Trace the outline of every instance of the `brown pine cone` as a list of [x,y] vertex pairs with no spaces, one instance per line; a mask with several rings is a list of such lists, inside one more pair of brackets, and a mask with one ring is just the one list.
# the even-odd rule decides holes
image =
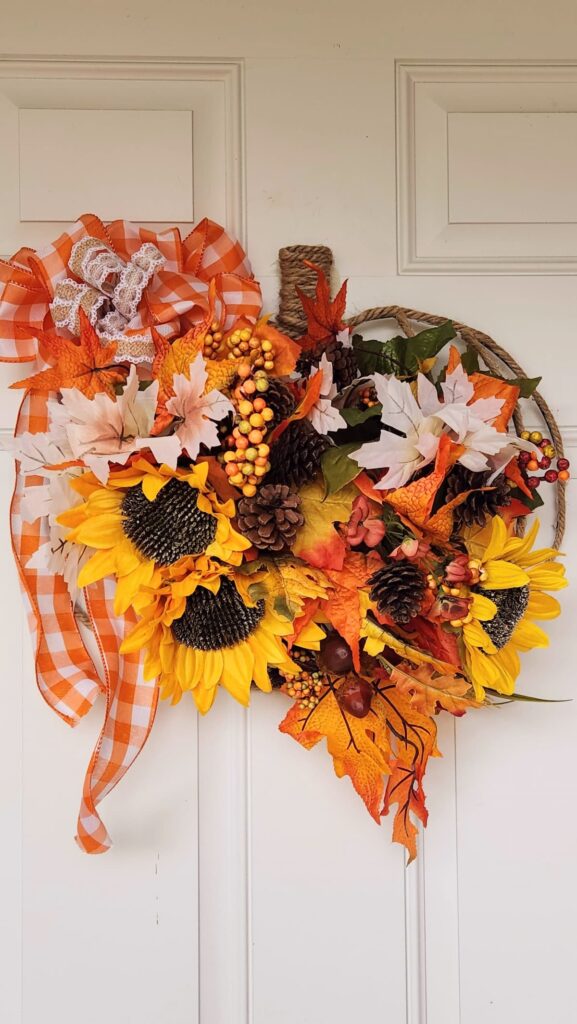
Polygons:
[[289,417],[293,413],[296,406],[296,400],[291,389],[284,381],[279,378],[271,377],[268,381],[269,386],[264,396],[268,407],[272,409],[274,413],[274,417],[273,426]]
[[239,500],[237,508],[238,518],[238,529],[258,550],[272,552],[276,554],[287,553],[295,539],[297,531],[304,522],[304,517],[300,511],[301,501],[299,495],[284,484],[270,484],[266,483],[252,498],[244,497]]
[[334,338],[327,343],[321,342],[312,349],[304,351],[299,358],[296,369],[302,376],[308,376],[312,367],[318,367],[324,353],[333,367],[333,380],[339,390],[346,388],[359,376],[359,370],[355,355],[352,347],[347,347],[340,341]]
[[[448,503],[464,491],[472,490],[471,494],[453,510],[453,532],[457,533],[464,527],[470,527],[476,524],[482,528],[489,517],[495,516],[500,508],[508,506],[511,502],[510,489],[507,480],[503,474],[497,477],[490,486],[487,483],[490,473],[473,472],[457,463],[446,479],[446,499]],[[482,491],[477,488],[491,486],[491,490]]]
[[400,625],[405,625],[418,614],[427,588],[425,573],[414,563],[408,560],[390,562],[376,572],[369,578],[368,583],[371,588],[370,597],[377,605],[378,611],[387,615]]
[[298,420],[290,423],[277,441],[273,444],[269,458],[271,466],[266,478],[269,483],[285,483],[296,489],[314,478],[320,469],[321,457],[330,446],[330,442],[327,437],[318,433],[308,420]]

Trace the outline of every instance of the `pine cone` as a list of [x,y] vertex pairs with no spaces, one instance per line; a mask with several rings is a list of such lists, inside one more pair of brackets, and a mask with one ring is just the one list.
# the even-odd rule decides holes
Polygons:
[[[455,507],[453,514],[453,532],[457,533],[464,527],[470,527],[476,524],[481,527],[485,525],[488,518],[495,516],[500,508],[508,506],[512,500],[507,480],[503,474],[497,477],[491,485],[487,484],[490,474],[470,471],[457,463],[446,479],[446,502],[451,501],[464,491],[474,490],[461,504]],[[490,486],[494,489],[484,491],[474,489]]]
[[333,380],[339,390],[346,388],[358,377],[360,373],[354,352],[352,347],[346,347],[340,340],[332,339],[327,343],[321,342],[312,349],[304,351],[299,358],[296,369],[302,376],[307,376],[312,367],[318,367],[324,353],[333,367]]
[[296,489],[315,477],[320,468],[321,457],[330,446],[330,442],[326,436],[319,434],[307,420],[298,420],[291,423],[272,446],[270,456],[271,467],[267,477],[267,483],[285,483]]
[[371,588],[370,597],[377,605],[378,611],[387,615],[400,625],[405,625],[418,614],[427,587],[425,574],[415,563],[408,560],[390,562],[376,572],[369,578],[368,583]]
[[297,530],[304,524],[304,517],[300,510],[301,501],[299,496],[285,484],[264,484],[254,497],[240,499],[237,506],[239,531],[259,550],[280,554],[288,551],[295,539]]
[[296,400],[290,387],[283,381],[279,378],[269,378],[269,386],[264,396],[268,407],[272,409],[275,415],[273,426],[287,418],[293,413],[296,406]]

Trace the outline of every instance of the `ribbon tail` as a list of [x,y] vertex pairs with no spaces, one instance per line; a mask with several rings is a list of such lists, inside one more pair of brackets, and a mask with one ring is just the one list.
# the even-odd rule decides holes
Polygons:
[[[10,517],[12,545],[23,591],[30,629],[35,645],[35,665],[37,685],[45,701],[68,724],[74,727],[92,707],[103,685],[79,631],[67,585],[62,577],[49,571],[43,572],[27,569],[26,563],[42,542],[48,538],[48,521],[46,517],[29,524],[24,521],[19,510],[26,485],[36,480],[33,476],[21,474],[18,463]],[[46,396],[37,394],[25,398],[20,409],[16,430],[17,435],[32,428],[36,431],[47,428]]]
[[106,852],[113,844],[97,809],[99,803],[121,780],[145,745],[153,725],[158,701],[158,688],[155,681],[145,681],[138,653],[120,655],[119,648],[124,636],[135,622],[132,612],[121,618],[113,614],[115,582],[109,578],[89,586],[86,591],[87,606],[95,631],[105,670],[107,697],[105,717],[102,729],[87,769],[78,821],[76,841],[84,852],[94,854]]

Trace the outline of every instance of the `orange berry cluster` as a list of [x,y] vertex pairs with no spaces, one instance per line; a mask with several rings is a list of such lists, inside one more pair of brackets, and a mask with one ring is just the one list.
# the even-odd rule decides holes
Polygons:
[[203,356],[206,358],[214,358],[219,350],[223,338],[223,334],[220,328],[219,323],[215,321],[211,324],[210,331],[204,335],[203,344]]
[[269,386],[267,374],[265,370],[257,370],[253,376],[247,376],[234,392],[238,413],[240,417],[228,440],[229,449],[224,453],[225,471],[231,484],[240,488],[245,497],[254,497],[258,484],[270,469],[270,447],[264,441],[267,430],[274,419],[274,412],[267,404],[265,396]]
[[299,701],[299,705],[303,710],[308,709],[313,709],[318,704],[323,685],[322,675],[318,672],[306,672],[304,670],[295,675],[285,674],[286,686],[286,690],[289,696]]
[[229,359],[235,359],[245,357],[252,367],[269,372],[274,371],[274,360],[275,352],[273,344],[270,340],[257,338],[250,327],[246,327],[234,330],[227,340],[227,345],[229,349]]

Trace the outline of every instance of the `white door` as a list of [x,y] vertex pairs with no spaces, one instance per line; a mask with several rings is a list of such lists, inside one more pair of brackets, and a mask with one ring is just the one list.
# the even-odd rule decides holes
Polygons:
[[[13,472],[7,460],[0,462],[0,631],[3,707],[0,741],[1,838],[0,1017],[5,1024],[346,1024],[351,1020],[409,1024],[501,1024],[575,1021],[577,790],[573,768],[577,737],[577,704],[517,705],[439,723],[443,759],[430,764],[427,783],[431,819],[416,863],[406,870],[404,852],[390,844],[388,819],[378,830],[320,749],[307,753],[276,730],[285,709],[284,697],[256,695],[248,714],[222,694],[210,715],[199,723],[191,702],[162,708],[143,756],[102,808],[115,847],[104,857],[84,857],[72,841],[83,773],[100,725],[98,707],[72,732],[50,713],[37,692],[6,527]],[[563,0],[530,7],[521,0],[470,5],[330,0],[291,4],[129,0],[88,5],[56,1],[12,6],[2,13],[3,51],[12,56],[0,63],[0,253],[51,240],[81,212],[182,225],[208,214],[244,238],[270,308],[277,302],[276,252],[281,245],[302,242],[331,245],[340,277],[349,277],[350,311],[392,302],[453,317],[487,331],[510,350],[531,375],[544,374],[543,388],[562,426],[568,448],[577,446],[576,380],[577,63],[562,62],[577,28],[577,11]],[[575,594],[566,593],[564,618],[550,625],[552,648],[526,659],[523,692],[559,698],[575,696]],[[6,387],[22,370],[1,366],[0,429],[11,430],[17,402]],[[571,511],[566,549],[570,575],[576,576],[577,543]]]

